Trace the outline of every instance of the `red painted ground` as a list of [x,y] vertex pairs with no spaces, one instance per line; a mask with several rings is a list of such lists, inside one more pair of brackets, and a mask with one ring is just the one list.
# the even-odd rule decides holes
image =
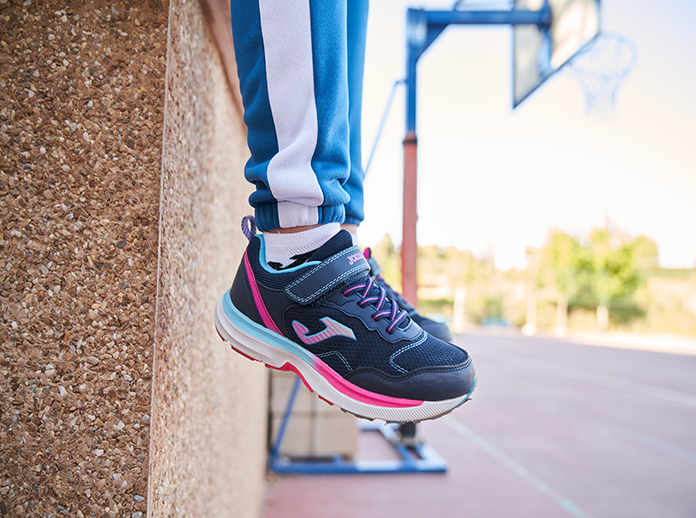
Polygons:
[[[450,465],[445,475],[372,475],[295,477],[273,478],[267,492],[264,518],[421,517],[631,517],[696,517],[696,357],[578,345],[556,340],[515,336],[463,335],[456,341],[470,351],[479,371],[479,384],[473,400],[447,417],[419,425],[419,431]],[[361,458],[393,458],[393,454],[374,432],[363,432]]]

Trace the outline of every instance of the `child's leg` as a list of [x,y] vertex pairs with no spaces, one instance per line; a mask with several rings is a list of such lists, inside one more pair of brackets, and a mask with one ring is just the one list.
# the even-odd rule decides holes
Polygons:
[[255,211],[258,228],[262,231],[343,222],[348,195],[342,186],[349,174],[348,103],[346,41],[346,6],[344,1],[233,0],[231,8],[233,33],[251,157],[246,165],[245,177],[257,187],[249,200]]

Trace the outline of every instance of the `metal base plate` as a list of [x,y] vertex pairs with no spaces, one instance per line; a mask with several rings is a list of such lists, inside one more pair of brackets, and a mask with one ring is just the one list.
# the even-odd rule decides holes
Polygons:
[[293,459],[285,456],[271,456],[268,467],[270,471],[280,474],[310,475],[331,474],[426,473],[444,473],[447,469],[447,463],[434,450],[425,444],[417,444],[412,447],[408,447],[401,443],[397,431],[399,425],[377,422],[360,423],[360,431],[379,431],[382,435],[395,449],[400,456],[402,460],[348,461],[339,456],[330,457]]

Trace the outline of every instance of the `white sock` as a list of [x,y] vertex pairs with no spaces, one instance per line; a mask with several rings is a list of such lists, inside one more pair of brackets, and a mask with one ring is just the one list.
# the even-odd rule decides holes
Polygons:
[[359,239],[357,233],[349,232],[352,239],[353,245],[359,247],[360,245]]
[[340,231],[340,223],[329,223],[307,230],[295,233],[277,233],[263,232],[266,261],[269,266],[275,269],[285,268],[299,265],[307,261],[312,252],[320,247]]

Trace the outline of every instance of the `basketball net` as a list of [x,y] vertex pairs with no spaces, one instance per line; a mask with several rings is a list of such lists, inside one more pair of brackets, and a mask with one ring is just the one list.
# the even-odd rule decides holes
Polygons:
[[580,84],[585,100],[586,114],[602,118],[606,118],[615,112],[617,93],[623,82],[631,70],[635,62],[635,53],[631,44],[624,37],[614,34],[601,34],[589,43],[570,61],[569,66],[573,74]]

